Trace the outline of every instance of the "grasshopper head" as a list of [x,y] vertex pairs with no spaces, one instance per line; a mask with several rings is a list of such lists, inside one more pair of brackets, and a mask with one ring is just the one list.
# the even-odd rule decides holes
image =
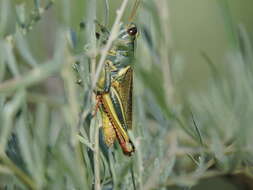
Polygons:
[[[138,34],[138,30],[135,24],[131,23],[123,26],[122,26],[118,36],[117,40],[114,41],[114,46],[113,48],[114,52],[118,52],[118,55],[121,55],[125,57],[132,58],[133,54],[134,54],[135,40]],[[126,61],[122,60],[119,61],[121,62],[125,62],[123,63],[124,65]],[[120,59],[118,56],[118,60]]]
[[125,40],[129,42],[133,42],[136,38],[138,34],[138,31],[137,26],[133,23],[129,23],[131,24],[128,24],[121,28],[121,30],[119,36],[120,39]]
[[130,23],[127,27],[127,29],[126,30],[129,36],[129,37],[134,38],[136,38],[138,34],[138,30],[136,25],[134,23]]

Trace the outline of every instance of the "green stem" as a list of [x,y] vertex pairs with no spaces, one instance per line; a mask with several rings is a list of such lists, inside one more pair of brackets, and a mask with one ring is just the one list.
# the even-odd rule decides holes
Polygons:
[[1,155],[0,153],[0,161],[12,171],[18,179],[24,183],[29,189],[37,189],[35,184],[32,178],[31,178],[27,175],[12,162],[5,154],[6,153],[2,153]]

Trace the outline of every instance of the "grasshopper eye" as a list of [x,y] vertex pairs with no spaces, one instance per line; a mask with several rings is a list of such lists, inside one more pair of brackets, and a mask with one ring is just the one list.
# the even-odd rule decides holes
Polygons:
[[132,27],[127,30],[128,34],[132,36],[136,35],[138,31],[137,28],[138,27]]

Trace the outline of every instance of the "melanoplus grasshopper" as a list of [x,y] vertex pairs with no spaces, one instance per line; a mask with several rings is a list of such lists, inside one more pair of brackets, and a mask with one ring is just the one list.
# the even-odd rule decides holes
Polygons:
[[[117,139],[124,154],[129,156],[136,150],[127,132],[127,130],[132,128],[132,103],[133,81],[133,68],[132,64],[135,50],[135,42],[138,31],[136,25],[131,22],[128,24],[122,26],[117,37],[108,53],[97,84],[96,93],[97,105],[99,108],[102,118],[102,125],[105,143],[110,147],[114,144],[115,140]],[[98,23],[101,33],[97,33],[97,36],[101,42],[105,44],[110,34],[106,27],[99,24]],[[139,1],[136,1],[131,17],[132,18],[138,6]]]

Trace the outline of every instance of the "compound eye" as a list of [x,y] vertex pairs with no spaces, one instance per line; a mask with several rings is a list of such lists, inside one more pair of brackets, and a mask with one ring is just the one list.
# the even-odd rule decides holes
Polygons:
[[138,27],[132,27],[127,30],[128,34],[132,36],[136,35],[138,31],[137,28]]

